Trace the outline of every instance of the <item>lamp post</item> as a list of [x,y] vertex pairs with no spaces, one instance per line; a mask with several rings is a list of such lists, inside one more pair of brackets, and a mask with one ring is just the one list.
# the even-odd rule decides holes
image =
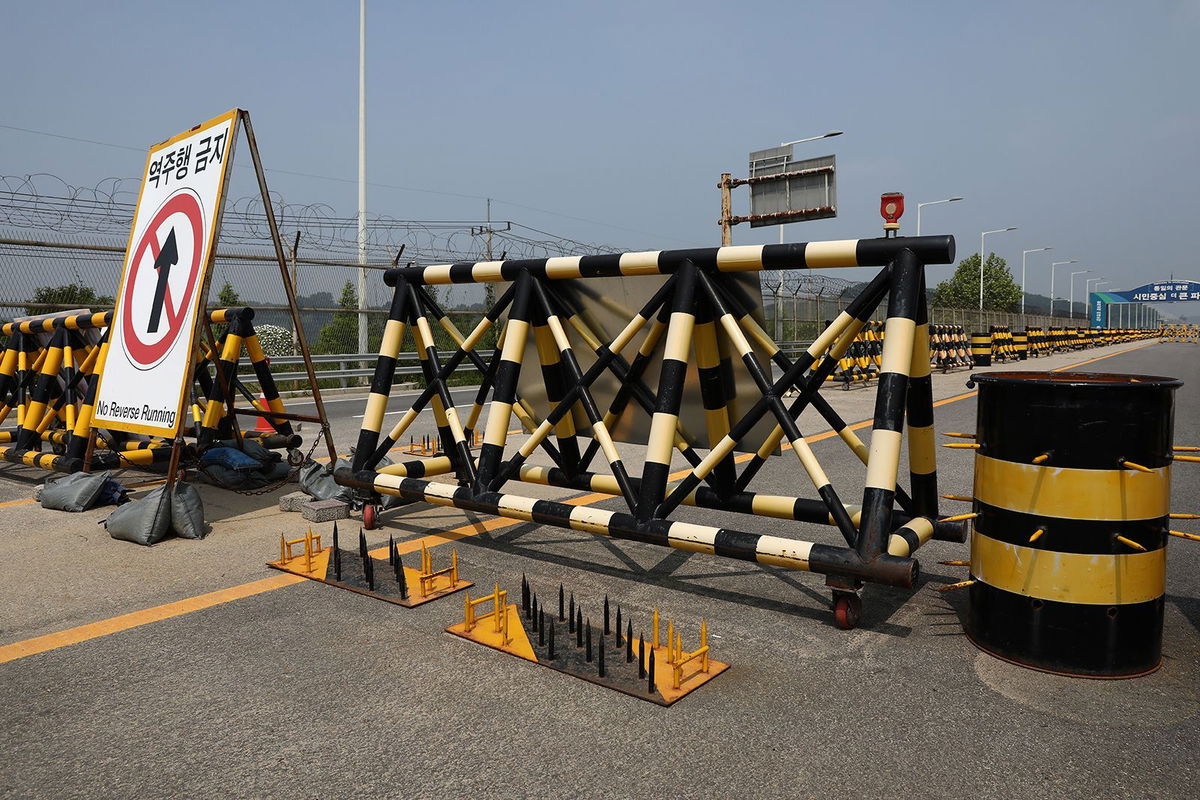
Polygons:
[[1025,315],[1026,276],[1026,258],[1029,253],[1034,252],[1048,251],[1054,249],[1050,247],[1043,247],[1023,251],[1022,257],[1021,302],[1021,314]]
[[1078,260],[1072,259],[1070,260],[1051,262],[1050,305],[1050,316],[1053,317],[1054,304],[1055,298],[1055,271],[1057,266],[1060,265],[1074,263],[1078,263]]
[[963,200],[965,198],[956,196],[940,200],[921,203],[917,203],[917,214],[916,235],[921,236],[921,211],[924,206],[954,202]]
[[359,269],[358,274],[358,299],[357,352],[362,353],[367,352],[368,342],[367,317],[365,311],[367,307],[366,293],[367,287],[367,277],[366,273],[367,253],[366,132],[365,77],[366,11],[366,0],[360,0],[359,63],[359,118],[358,203],[358,225],[357,236]]
[[1070,280],[1070,298],[1068,311],[1068,315],[1071,320],[1074,316],[1073,312],[1074,292],[1074,284],[1073,282],[1076,275],[1090,273],[1090,270],[1080,270],[1071,273]]
[[1017,230],[1016,226],[981,232],[980,262],[979,273],[980,280],[979,285],[979,310],[983,311],[984,283],[984,264],[985,260],[984,249],[984,241],[986,236],[991,234],[1004,232],[1014,231]]
[[[819,135],[781,143],[780,147],[785,147],[810,142],[842,135],[844,132],[840,130],[832,130],[820,135]],[[778,226],[779,230],[779,243],[784,245],[784,226],[782,223]]]

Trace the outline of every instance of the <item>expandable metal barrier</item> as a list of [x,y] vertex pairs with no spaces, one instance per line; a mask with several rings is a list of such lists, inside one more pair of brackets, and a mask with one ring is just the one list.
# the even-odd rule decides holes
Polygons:
[[[382,494],[636,541],[823,574],[834,593],[835,620],[844,628],[856,625],[861,607],[857,591],[867,580],[911,589],[920,569],[910,553],[930,537],[963,542],[961,523],[939,521],[924,265],[953,262],[954,240],[948,235],[500,261],[390,269],[383,277],[394,293],[352,466],[336,470],[337,482],[356,489],[367,504]],[[786,356],[752,316],[752,302],[728,275],[749,270],[882,266],[863,291],[795,362]],[[889,298],[871,443],[869,449],[819,393],[885,296]],[[616,336],[591,328],[570,296],[556,287],[561,280],[666,275],[665,281]],[[845,505],[800,431],[796,419],[811,404],[867,468],[861,506]],[[682,504],[835,526],[846,541],[845,547],[672,520],[669,516]],[[424,288],[428,284],[509,283],[475,329],[463,336]],[[748,485],[785,437],[820,499],[752,493]],[[406,330],[413,331],[427,386],[388,432],[382,428],[398,352]],[[563,389],[543,420],[517,393],[518,375],[530,332],[553,343],[540,368]],[[427,405],[431,404],[445,456],[376,467]],[[609,428],[631,402],[652,416],[642,475],[629,474]],[[711,449],[702,457],[678,422],[685,373],[694,344]],[[626,500],[627,511],[614,512],[502,492],[514,480],[613,494]],[[724,370],[733,370],[733,358],[720,359],[721,345],[734,354],[759,391],[759,398],[741,419],[730,419]],[[485,375],[465,422],[455,408],[447,383],[457,366],[468,360]],[[774,429],[739,474],[732,456],[739,443],[764,417],[775,421]],[[591,393],[592,383],[607,369],[623,386],[609,409],[602,412]],[[906,415],[909,426],[910,490],[896,485]],[[489,364],[475,349],[504,312],[508,314]],[[665,354],[656,388],[643,378],[656,344],[665,339]],[[437,350],[429,316],[459,345],[447,358]],[[592,440],[583,444],[568,416],[577,404],[590,423]],[[507,436],[513,414],[531,435],[514,452],[508,449]],[[680,481],[669,481],[670,460],[677,449],[692,467]],[[487,404],[484,439],[476,460],[469,444]],[[750,341],[765,350],[782,375],[773,381]],[[585,373],[574,354],[580,341],[597,359]],[[526,461],[540,447],[554,467],[529,466]],[[602,453],[610,474],[591,472],[591,462]],[[631,362],[623,355],[649,325]],[[907,545],[905,556],[889,553],[892,541]]]
[[[16,410],[17,428],[0,432],[0,460],[60,472],[165,464],[171,457],[171,439],[133,436],[116,431],[97,436],[92,424],[97,365],[103,363],[108,347],[108,330],[112,311],[48,317],[4,324],[0,330],[7,338],[6,347],[0,354],[0,425]],[[209,323],[228,325],[228,331],[216,344],[221,358],[212,359],[212,346],[202,341],[197,346],[195,381],[191,406],[197,443],[204,447],[220,439],[253,438],[268,448],[296,448],[302,440],[293,430],[252,323],[254,312],[252,308],[227,308],[210,311]],[[254,410],[237,409],[237,413],[268,417],[277,434],[240,433],[234,424],[232,394],[236,391],[248,400]],[[243,348],[248,355],[266,402],[260,402],[237,378],[237,363]],[[99,330],[99,339],[91,342],[85,333]],[[44,348],[38,343],[48,335],[50,339]],[[53,451],[42,452],[47,443]]]

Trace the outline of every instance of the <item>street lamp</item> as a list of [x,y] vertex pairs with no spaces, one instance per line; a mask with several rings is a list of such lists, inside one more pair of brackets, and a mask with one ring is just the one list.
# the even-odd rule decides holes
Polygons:
[[995,233],[1015,231],[1017,227],[1008,227],[1006,228],[987,231],[981,233],[980,261],[979,274],[980,278],[979,303],[979,308],[982,312],[983,307],[984,285],[984,263],[985,259],[984,252],[984,240],[986,236]]
[[1074,286],[1074,277],[1080,274],[1090,273],[1090,270],[1079,270],[1071,273],[1070,280],[1070,296],[1068,312],[1069,318],[1073,319]]
[[1056,298],[1055,295],[1055,268],[1059,265],[1074,263],[1078,263],[1078,260],[1073,259],[1071,260],[1051,262],[1051,269],[1050,302],[1050,316],[1053,317],[1054,302]]
[[1023,251],[1022,257],[1021,304],[1021,314],[1025,315],[1026,274],[1026,257],[1028,253],[1046,251],[1054,249],[1050,247],[1043,247]]
[[954,202],[963,200],[963,197],[952,197],[950,198],[934,201],[930,201],[917,204],[917,214],[916,235],[921,236],[921,210],[924,206]]
[[840,130],[832,130],[828,132],[817,136],[809,137],[797,140],[781,143],[780,147],[804,143],[837,136],[842,135],[844,132]]
[[[792,145],[800,144],[838,136],[842,135],[844,132],[840,130],[832,130],[820,135],[819,135],[781,143],[780,147],[786,147]],[[779,244],[784,244],[784,226],[782,223],[778,225],[779,233]]]

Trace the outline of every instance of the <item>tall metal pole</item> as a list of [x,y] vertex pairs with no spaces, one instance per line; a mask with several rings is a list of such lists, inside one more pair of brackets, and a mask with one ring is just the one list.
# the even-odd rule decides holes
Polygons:
[[732,244],[731,225],[731,182],[732,178],[731,173],[722,173],[721,180],[718,185],[721,191],[721,246],[728,246]]
[[1021,288],[1021,314],[1023,317],[1025,313],[1026,291],[1026,258],[1029,252],[1034,252],[1047,251],[1053,249],[1048,247],[1023,250],[1022,259]]
[[1053,317],[1054,304],[1055,298],[1055,271],[1057,266],[1062,264],[1077,263],[1077,260],[1073,259],[1071,260],[1059,261],[1051,263],[1050,305],[1050,316]]
[[358,258],[360,266],[358,277],[358,333],[357,352],[366,353],[368,347],[366,306],[367,274],[365,267],[367,260],[366,130],[366,116],[365,93],[366,85],[365,68],[366,20],[366,0],[360,0],[359,115],[358,207]]
[[1074,316],[1074,278],[1078,275],[1090,272],[1090,270],[1079,270],[1071,273],[1069,282],[1070,284],[1070,298],[1068,312],[1068,317],[1073,320]]
[[1016,226],[1007,228],[981,232],[981,238],[979,276],[979,310],[983,311],[984,289],[984,268],[985,264],[984,243],[985,237],[990,234],[1017,230]]

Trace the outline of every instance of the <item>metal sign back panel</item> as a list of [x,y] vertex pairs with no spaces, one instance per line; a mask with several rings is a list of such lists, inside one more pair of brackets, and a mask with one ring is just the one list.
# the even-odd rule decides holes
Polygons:
[[183,408],[195,345],[198,316],[204,304],[236,134],[238,110],[234,110],[150,148],[117,294],[106,359],[101,366],[94,415],[94,426],[173,438],[183,426]]
[[791,160],[791,146],[771,148],[751,153],[749,169],[751,210],[750,227],[760,227],[796,221],[837,217],[836,156],[832,155],[799,161]]
[[[625,326],[645,301],[661,287],[666,276],[596,278],[558,282],[556,288],[571,296],[582,317],[603,341],[608,341]],[[688,364],[679,422],[697,447],[710,448],[716,444],[709,441],[706,419],[694,351]],[[734,394],[727,410],[730,420],[735,422],[747,413],[761,395],[736,354],[731,351],[720,353]],[[522,362],[518,386],[520,395],[541,412],[550,407],[535,336],[530,335]],[[615,441],[646,446],[652,418],[635,402],[630,402],[623,413],[609,429]],[[739,285],[756,310],[755,320],[763,326],[760,279],[758,271],[723,276]],[[610,407],[622,385],[613,374],[607,371],[591,386],[593,397],[602,411]],[[761,446],[776,424],[768,415],[743,438],[736,449],[741,452],[754,452]],[[652,385],[660,373],[665,341],[660,339],[644,372],[644,379]],[[583,344],[574,331],[569,331],[581,369],[586,373],[596,359],[594,352]],[[577,403],[571,410],[575,428],[579,436],[590,436],[591,425]],[[754,351],[770,377],[772,369],[770,355],[752,340]],[[637,337],[624,354],[630,357],[642,340],[644,333]],[[725,337],[718,337],[718,347],[726,347]]]

